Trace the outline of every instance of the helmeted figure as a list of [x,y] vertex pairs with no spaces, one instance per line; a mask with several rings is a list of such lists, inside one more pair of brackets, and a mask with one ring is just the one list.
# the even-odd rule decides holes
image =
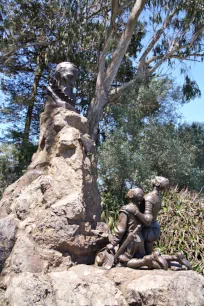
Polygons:
[[[110,243],[107,247],[110,249],[112,249],[119,244],[120,247],[124,241],[130,233],[131,233],[136,229],[138,225],[142,224],[140,220],[136,217],[136,213],[139,208],[140,204],[144,199],[144,192],[139,188],[129,190],[126,196],[130,203],[126,205],[121,208],[120,211],[118,220],[114,230],[114,233],[110,239]],[[145,254],[144,244],[144,240],[143,235],[141,230],[141,226],[139,226],[136,237],[130,243],[123,254],[119,256],[119,261],[123,263],[128,262],[132,257],[142,258]]]

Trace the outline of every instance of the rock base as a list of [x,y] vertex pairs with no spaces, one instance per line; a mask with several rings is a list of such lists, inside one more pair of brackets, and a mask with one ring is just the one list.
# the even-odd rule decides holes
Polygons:
[[7,306],[81,306],[154,306],[204,306],[204,278],[196,272],[190,271],[178,271],[178,272],[158,270],[134,270],[122,267],[117,267],[108,271],[92,266],[82,265],[78,265],[71,268],[67,271],[57,272],[51,272],[46,275],[29,273],[22,273],[12,279],[12,281],[4,295],[0,292],[1,299],[0,306]]
[[97,186],[97,172],[95,154],[95,144],[88,135],[88,122],[86,118],[78,114],[76,110],[67,103],[54,100],[49,96],[44,111],[41,115],[40,136],[38,150],[33,156],[32,161],[26,173],[18,180],[7,188],[0,203],[0,271],[4,277],[9,274],[10,278],[17,273],[27,272],[36,273],[47,273],[53,271],[66,270],[75,263],[82,264],[93,264],[96,252],[108,243],[108,228],[105,223],[100,222],[101,207],[100,202],[100,197]]

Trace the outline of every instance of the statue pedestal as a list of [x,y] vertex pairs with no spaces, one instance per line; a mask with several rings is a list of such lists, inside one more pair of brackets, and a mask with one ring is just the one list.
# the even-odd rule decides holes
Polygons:
[[67,271],[59,272],[52,272],[46,275],[27,273],[23,273],[13,279],[5,294],[4,305],[13,306],[47,305],[52,306],[58,305],[103,306],[114,306],[143,305],[150,306],[154,305],[163,306],[202,306],[204,303],[204,278],[196,272],[190,271],[181,271],[177,272],[158,270],[134,270],[127,268],[114,268],[108,271],[91,266],[83,265],[79,265],[71,268]]
[[[95,157],[95,145],[88,135],[88,123],[86,118],[79,115],[73,107],[62,101],[57,101],[48,96],[45,111],[41,114],[40,137],[38,150],[34,155],[27,172],[17,181],[6,189],[4,196],[0,204],[1,210],[0,229],[4,228],[4,243],[5,248],[9,243],[11,255],[7,251],[0,257],[3,275],[24,272],[31,272],[35,273],[52,271],[56,269],[65,270],[74,263],[84,263],[89,264],[93,263],[96,252],[102,248],[108,241],[108,230],[106,225],[100,222],[101,207],[100,202],[100,197],[97,186],[97,173]],[[12,236],[4,227],[9,222],[13,224]]]

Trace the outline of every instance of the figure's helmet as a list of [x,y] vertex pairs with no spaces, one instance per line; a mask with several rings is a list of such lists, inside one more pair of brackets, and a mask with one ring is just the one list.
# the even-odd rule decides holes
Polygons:
[[126,195],[126,198],[130,199],[134,199],[138,201],[139,202],[143,201],[144,197],[144,193],[142,189],[137,187],[138,188],[132,189],[130,189]]
[[155,186],[160,187],[161,190],[165,190],[169,188],[169,180],[167,178],[160,176],[156,176],[152,181],[152,185]]

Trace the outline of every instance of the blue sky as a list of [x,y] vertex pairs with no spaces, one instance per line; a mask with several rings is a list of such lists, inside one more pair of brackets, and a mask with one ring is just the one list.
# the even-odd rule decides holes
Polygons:
[[[201,91],[201,98],[197,98],[182,106],[180,109],[181,114],[183,115],[182,122],[196,122],[194,121],[200,122],[204,122],[204,63],[200,62],[189,62],[189,67],[188,74],[192,80],[196,81]],[[185,76],[180,74],[180,70],[181,66],[178,66],[173,72],[172,70],[172,75],[175,79],[178,84],[182,85],[184,77]]]

